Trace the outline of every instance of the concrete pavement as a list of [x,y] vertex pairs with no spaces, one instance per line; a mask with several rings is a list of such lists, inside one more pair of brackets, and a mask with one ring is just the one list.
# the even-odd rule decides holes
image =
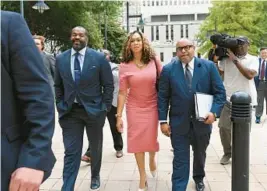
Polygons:
[[[126,139],[126,128],[123,137],[125,145],[124,150],[124,157],[119,159],[115,158],[115,153],[113,147],[113,141],[107,120],[104,129],[103,162],[102,161],[101,180],[101,191],[138,191],[138,171],[133,154],[126,153],[127,140]],[[250,160],[250,191],[267,191],[267,117],[265,116],[262,120],[263,122],[259,125],[254,123],[254,117],[252,126],[251,137]],[[223,153],[218,130],[217,123],[214,125],[210,143],[207,153],[206,170],[206,176],[205,181],[206,187],[206,191],[231,191],[231,164],[223,166],[218,163]],[[171,191],[171,178],[173,153],[169,150],[171,149],[170,140],[159,132],[159,136],[160,150],[157,155],[157,177],[153,179],[149,171],[148,162],[147,160],[146,163],[149,191]],[[57,123],[53,140],[53,150],[57,158],[57,162],[49,179],[41,185],[41,190],[46,190],[60,191],[62,184],[62,175],[64,151],[61,130],[60,126]],[[80,167],[80,171],[75,186],[75,190],[80,191],[86,191],[90,190],[90,166],[82,162]],[[194,191],[194,184],[192,179],[190,176],[190,182],[186,191]],[[88,144],[86,136],[84,136],[84,152]],[[191,167],[192,165],[192,153],[191,155]]]

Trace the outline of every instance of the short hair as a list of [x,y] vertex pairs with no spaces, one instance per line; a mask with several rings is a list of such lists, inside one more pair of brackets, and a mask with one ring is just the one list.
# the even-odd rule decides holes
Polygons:
[[261,46],[260,51],[265,50],[267,49],[267,47],[262,47]]
[[40,35],[35,35],[34,34],[33,39],[37,39],[41,41],[42,49],[43,51],[44,47],[45,37]]
[[71,34],[73,30],[76,29],[80,30],[84,30],[85,35],[88,39],[88,32],[84,27],[80,26],[77,26],[73,28],[72,27]]

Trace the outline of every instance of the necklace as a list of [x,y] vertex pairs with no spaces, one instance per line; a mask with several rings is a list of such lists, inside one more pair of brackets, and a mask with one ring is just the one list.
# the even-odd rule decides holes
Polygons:
[[140,68],[144,67],[144,63],[142,62],[138,63],[135,61],[134,60],[135,65],[139,68]]

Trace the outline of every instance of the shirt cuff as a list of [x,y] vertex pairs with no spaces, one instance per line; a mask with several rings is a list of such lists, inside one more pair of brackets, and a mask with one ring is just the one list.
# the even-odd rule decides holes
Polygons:
[[159,123],[167,123],[169,121],[165,120],[159,120]]

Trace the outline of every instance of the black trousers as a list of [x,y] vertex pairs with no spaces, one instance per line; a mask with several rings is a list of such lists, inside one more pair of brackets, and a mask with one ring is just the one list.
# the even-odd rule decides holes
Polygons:
[[64,146],[65,150],[64,162],[63,177],[63,183],[62,190],[74,190],[75,183],[78,173],[80,165],[81,160],[80,159],[82,152],[83,143],[84,127],[86,127],[86,131],[91,145],[91,156],[92,160],[91,165],[91,174],[92,178],[100,177],[99,174],[101,166],[102,156],[103,134],[103,127],[105,122],[106,112],[97,117],[89,117],[83,106],[78,106],[78,104],[73,104],[72,110],[66,115],[59,119],[60,126],[62,127],[63,139]]
[[[117,151],[121,151],[123,148],[123,142],[122,138],[121,133],[117,131],[116,125],[117,119],[115,115],[116,115],[117,111],[117,107],[112,106],[111,110],[107,113],[107,117],[109,122],[110,128],[112,134],[114,146],[114,149]],[[86,156],[90,157],[90,142],[87,150],[85,154]]]

